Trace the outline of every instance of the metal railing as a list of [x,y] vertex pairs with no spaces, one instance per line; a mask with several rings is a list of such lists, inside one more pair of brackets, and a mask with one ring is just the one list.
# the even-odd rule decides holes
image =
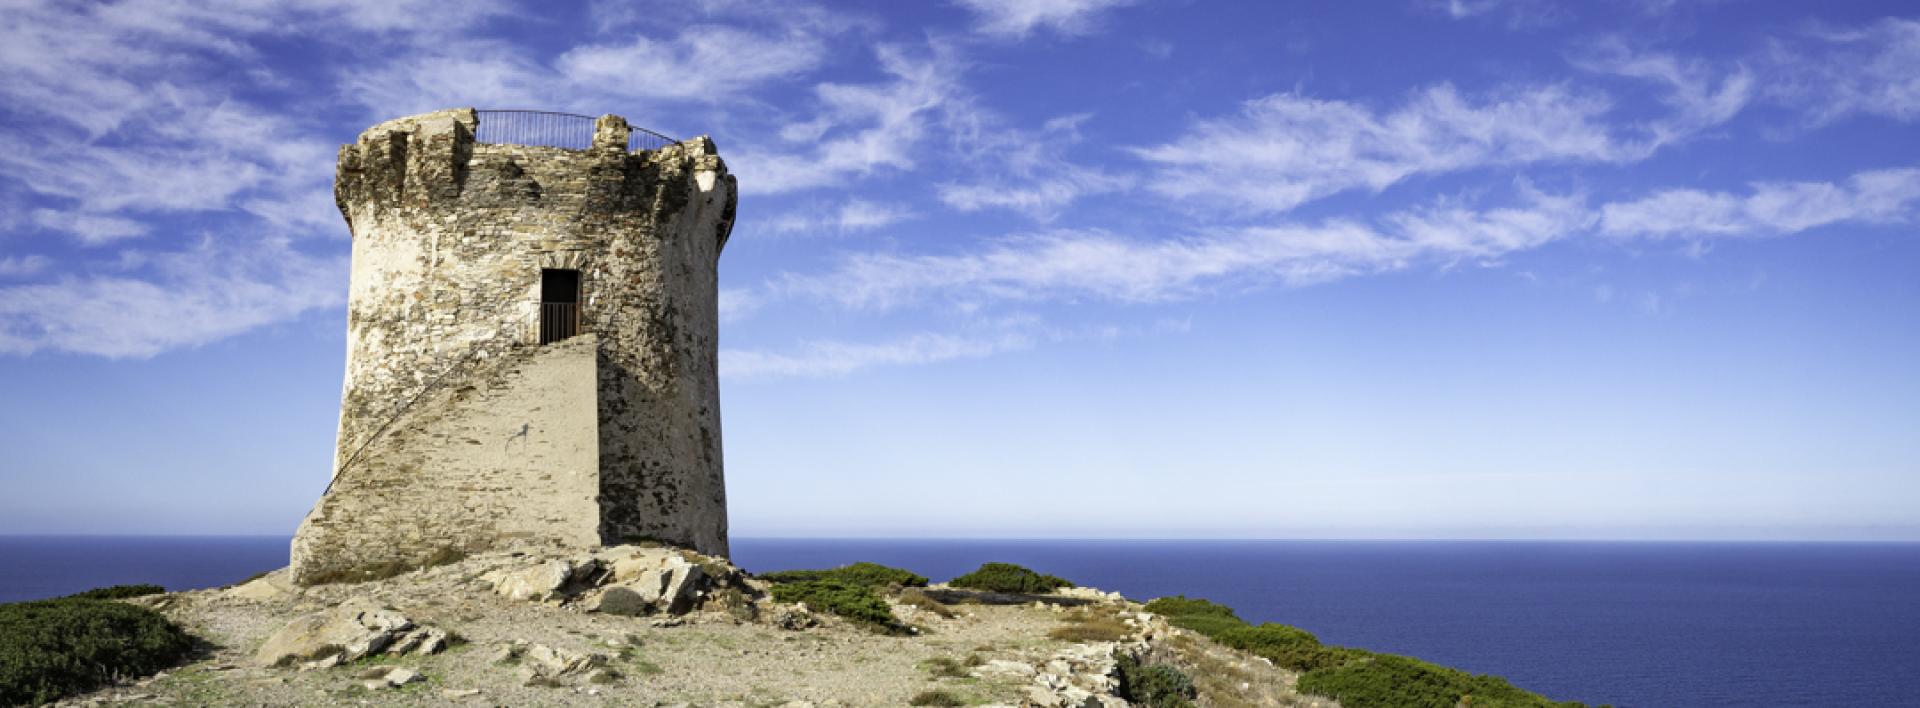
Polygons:
[[580,309],[578,303],[558,303],[551,302],[541,304],[540,344],[547,344],[567,339],[579,333],[579,319]]
[[[478,120],[475,142],[554,147],[579,150],[592,147],[596,118],[586,115],[534,110],[476,110]],[[628,151],[655,150],[680,142],[674,138],[639,127],[630,127]]]

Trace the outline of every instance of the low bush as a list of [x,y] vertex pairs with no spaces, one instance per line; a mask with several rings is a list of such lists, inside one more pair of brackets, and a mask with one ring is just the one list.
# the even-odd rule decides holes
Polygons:
[[166,593],[165,587],[152,584],[126,584],[93,589],[67,596],[61,599],[98,599],[102,600],[131,598]]
[[1272,623],[1250,625],[1238,618],[1230,608],[1204,600],[1176,596],[1149,601],[1145,609],[1166,617],[1171,624],[1197,632],[1227,646],[1267,658],[1279,666],[1302,672],[1296,687],[1302,693],[1332,697],[1348,708],[1495,706],[1522,708],[1574,708],[1582,704],[1554,701],[1516,687],[1498,677],[1473,674],[1407,657],[1321,644],[1312,633],[1294,627]]
[[959,697],[947,691],[941,690],[930,690],[920,692],[910,699],[909,706],[933,706],[948,707],[965,706],[966,702]]
[[1046,593],[1064,587],[1072,586],[1073,582],[1051,575],[1044,575],[1015,564],[991,562],[970,573],[955,578],[948,582],[950,586],[997,592],[1020,593]]
[[[0,705],[37,704],[97,688],[117,679],[150,674],[180,661],[192,647],[191,638],[153,610],[115,601],[78,596],[67,598],[0,605]],[[108,588],[99,591],[102,597],[112,597],[127,590]]]
[[775,583],[784,583],[831,580],[874,587],[893,585],[908,587],[924,587],[929,583],[928,578],[905,570],[868,562],[859,562],[838,568],[821,570],[799,570],[777,571],[759,575],[762,579]]
[[1119,696],[1133,703],[1151,708],[1191,708],[1198,693],[1189,676],[1178,668],[1167,664],[1146,664],[1129,654],[1116,654],[1116,671],[1119,681]]
[[815,580],[774,584],[772,594],[777,601],[785,603],[804,603],[811,609],[837,615],[886,633],[903,635],[907,630],[892,613],[889,607],[870,586],[850,583],[837,580]]

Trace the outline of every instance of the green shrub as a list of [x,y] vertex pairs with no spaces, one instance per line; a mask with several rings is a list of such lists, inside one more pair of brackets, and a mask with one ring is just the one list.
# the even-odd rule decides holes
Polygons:
[[167,592],[164,587],[152,584],[130,584],[97,588],[67,596],[61,599],[98,599],[102,600],[131,598],[159,594]]
[[758,577],[774,583],[784,583],[831,580],[874,587],[897,585],[908,587],[924,587],[929,583],[928,578],[909,571],[868,562],[858,562],[847,566],[824,570],[793,570],[769,572]]
[[889,607],[869,586],[834,580],[815,580],[774,584],[772,594],[777,601],[785,603],[804,603],[811,609],[838,615],[883,632],[896,634],[905,633],[906,629],[892,613]]
[[[134,605],[92,598],[64,598],[0,605],[0,705],[38,704],[99,687],[116,679],[149,674],[176,663],[190,650],[193,641],[182,631],[156,612]],[[101,593],[124,592],[109,588]]]
[[1044,593],[1074,585],[1069,581],[1055,576],[1041,574],[1015,564],[991,562],[983,564],[978,570],[955,578],[949,582],[950,586],[998,592],[1019,593]]
[[1238,621],[1235,611],[1230,607],[1199,598],[1189,599],[1182,595],[1177,595],[1168,597],[1156,598],[1145,605],[1146,611],[1168,617],[1183,616],[1218,616]]
[[1257,626],[1244,625],[1223,631],[1212,638],[1223,644],[1267,658],[1277,665],[1297,671],[1306,671],[1337,666],[1364,653],[1357,650],[1322,645],[1313,634],[1294,627],[1272,623],[1264,623]]
[[1145,609],[1166,617],[1171,624],[1197,632],[1221,644],[1266,658],[1278,665],[1303,673],[1296,687],[1302,693],[1332,697],[1348,708],[1454,708],[1458,706],[1492,706],[1525,708],[1576,707],[1582,704],[1556,702],[1516,687],[1499,677],[1471,674],[1416,659],[1321,644],[1312,633],[1294,627],[1272,623],[1251,626],[1236,616],[1231,608],[1204,600],[1176,596],[1149,601]]
[[1518,688],[1498,677],[1474,674],[1403,656],[1376,654],[1364,660],[1351,662],[1337,667],[1308,672],[1299,679],[1298,687],[1300,691],[1331,697],[1352,708],[1381,708],[1406,706],[1412,708],[1453,708],[1458,705],[1545,708],[1581,705],[1573,702],[1556,702]]
[[1116,668],[1119,679],[1119,695],[1130,702],[1150,708],[1190,708],[1195,705],[1192,701],[1198,695],[1190,677],[1176,667],[1165,664],[1145,664],[1129,654],[1115,654]]

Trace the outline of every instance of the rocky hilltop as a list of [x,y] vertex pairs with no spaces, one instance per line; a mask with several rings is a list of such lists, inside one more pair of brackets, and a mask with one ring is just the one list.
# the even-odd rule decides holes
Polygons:
[[61,701],[66,706],[130,701],[174,705],[558,705],[821,706],[983,705],[1029,706],[1214,705],[1227,706],[1338,705],[1294,690],[1298,674],[1179,627],[1120,595],[1076,586],[1033,592],[996,592],[934,584],[904,571],[882,568],[864,575],[819,570],[781,583],[751,576],[721,559],[666,546],[621,546],[589,551],[517,550],[478,555],[377,580],[303,587],[291,583],[284,568],[231,587],[129,599],[159,612],[197,638],[190,660],[167,671]]

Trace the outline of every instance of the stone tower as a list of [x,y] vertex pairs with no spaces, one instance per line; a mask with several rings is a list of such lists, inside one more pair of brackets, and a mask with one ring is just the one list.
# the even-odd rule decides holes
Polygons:
[[370,128],[339,152],[334,193],[353,237],[345,381],[332,480],[293,540],[291,565],[297,583],[349,578],[507,544],[603,545],[651,538],[722,556],[728,549],[717,375],[717,261],[735,217],[736,186],[710,140],[656,141],[646,149],[632,149],[625,119],[457,109],[392,120]]

